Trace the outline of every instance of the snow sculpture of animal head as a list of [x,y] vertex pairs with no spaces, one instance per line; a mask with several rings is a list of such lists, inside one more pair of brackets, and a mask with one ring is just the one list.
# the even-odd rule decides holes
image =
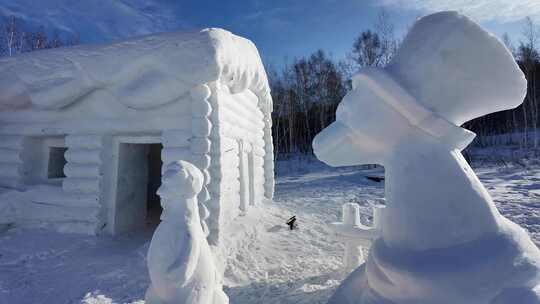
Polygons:
[[414,25],[391,63],[385,68],[370,68],[361,70],[353,79],[353,90],[347,94],[339,106],[336,115],[336,122],[321,132],[314,140],[313,147],[318,158],[332,165],[348,165],[372,163],[385,164],[388,158],[393,156],[402,142],[421,136],[428,136],[453,149],[466,147],[475,136],[472,132],[459,128],[466,121],[494,112],[513,108],[521,104],[526,93],[526,80],[510,53],[498,39],[467,18],[454,12],[442,12],[422,18]]
[[162,184],[156,193],[163,199],[194,198],[202,189],[204,178],[200,170],[196,168],[193,164],[183,161],[176,161],[178,162],[173,162],[168,165],[162,177]]
[[[349,276],[330,300],[329,304],[436,303],[468,303],[483,304],[540,303],[540,251],[523,229],[502,216],[488,193],[460,153],[474,137],[473,133],[458,126],[469,120],[490,113],[518,106],[526,94],[526,80],[509,52],[499,40],[465,17],[453,12],[443,12],[422,18],[414,25],[389,67],[364,69],[353,78],[353,90],[347,94],[337,109],[336,122],[318,134],[313,143],[314,151],[318,158],[333,166],[377,163],[385,165],[386,183],[385,187],[386,207],[381,223],[381,237],[374,241],[367,261]],[[529,295],[531,300],[524,301],[518,294]]]

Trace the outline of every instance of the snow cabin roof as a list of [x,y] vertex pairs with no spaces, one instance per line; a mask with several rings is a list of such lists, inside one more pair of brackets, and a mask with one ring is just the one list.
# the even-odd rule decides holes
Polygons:
[[259,97],[259,104],[266,111],[271,108],[271,101],[266,73],[255,45],[250,41],[222,29],[211,28],[198,31],[168,33],[139,37],[122,41],[99,45],[83,45],[38,51],[0,59],[0,111],[8,111],[20,109],[57,110],[81,101],[96,91],[105,92],[111,99],[133,109],[140,110],[155,108],[175,101],[187,94],[194,86],[215,81],[227,86],[234,93],[249,89]]

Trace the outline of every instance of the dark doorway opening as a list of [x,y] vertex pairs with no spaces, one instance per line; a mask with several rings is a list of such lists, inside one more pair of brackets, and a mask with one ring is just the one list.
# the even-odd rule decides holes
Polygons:
[[148,154],[148,172],[147,195],[147,223],[151,226],[155,226],[159,224],[162,211],[159,194],[158,196],[156,192],[161,185],[161,174],[163,163],[161,159],[161,153],[163,148],[162,144],[150,144]]
[[66,176],[64,172],[64,168],[67,163],[65,156],[67,149],[66,147],[49,147],[49,156],[47,172],[47,177],[50,179],[61,178],[65,178]]
[[117,183],[114,232],[116,234],[131,231],[145,226],[155,228],[159,223],[162,210],[159,197],[156,193],[161,184],[161,171],[162,165],[161,158],[162,144],[121,143],[119,147]]

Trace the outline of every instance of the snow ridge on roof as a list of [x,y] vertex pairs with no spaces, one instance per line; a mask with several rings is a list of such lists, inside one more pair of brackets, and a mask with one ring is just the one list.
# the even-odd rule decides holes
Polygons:
[[103,45],[83,45],[28,53],[13,57],[0,59],[0,112],[25,108],[34,108],[40,110],[57,110],[81,101],[96,91],[105,91],[110,99],[121,103],[130,108],[140,110],[155,108],[175,101],[185,95],[195,85],[216,81],[228,86],[233,93],[249,89],[255,93],[266,106],[271,106],[267,76],[255,45],[250,41],[222,29],[211,28],[198,31],[168,33],[145,36]]

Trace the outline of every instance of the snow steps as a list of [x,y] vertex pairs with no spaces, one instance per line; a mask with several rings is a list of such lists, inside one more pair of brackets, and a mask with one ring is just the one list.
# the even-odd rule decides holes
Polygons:
[[100,210],[94,206],[84,206],[62,205],[58,205],[48,202],[30,201],[32,211],[25,214],[25,220],[39,220],[55,222],[65,221],[84,222],[94,222],[98,221],[99,213]]

